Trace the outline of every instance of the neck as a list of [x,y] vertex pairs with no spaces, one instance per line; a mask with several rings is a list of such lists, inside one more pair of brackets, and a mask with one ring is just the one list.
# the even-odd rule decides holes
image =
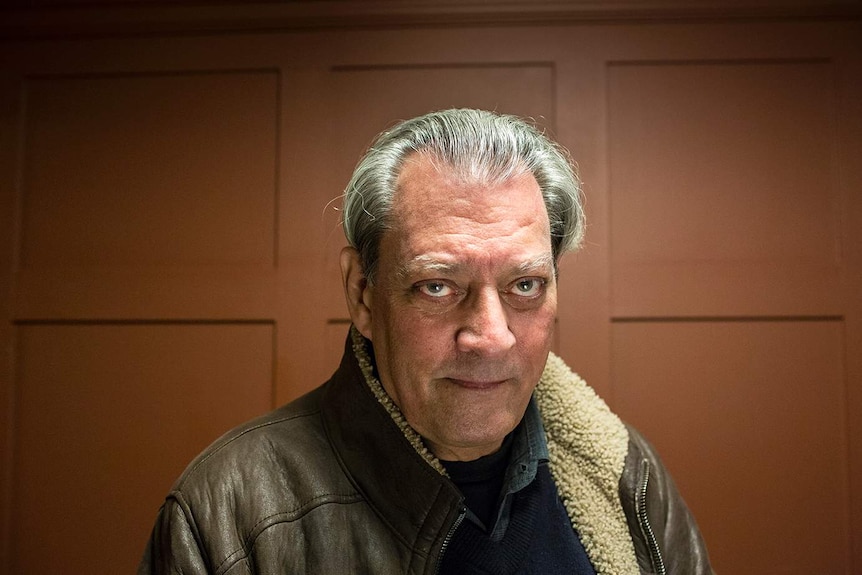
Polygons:
[[503,439],[491,443],[478,446],[447,446],[431,442],[427,438],[423,438],[430,451],[439,459],[445,461],[472,461],[494,453],[498,451],[503,443]]

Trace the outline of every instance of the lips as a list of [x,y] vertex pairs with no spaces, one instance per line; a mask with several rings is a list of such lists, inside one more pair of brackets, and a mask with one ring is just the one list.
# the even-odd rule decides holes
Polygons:
[[480,390],[494,389],[505,383],[508,380],[497,380],[493,381],[479,380],[448,378],[452,383],[462,388]]

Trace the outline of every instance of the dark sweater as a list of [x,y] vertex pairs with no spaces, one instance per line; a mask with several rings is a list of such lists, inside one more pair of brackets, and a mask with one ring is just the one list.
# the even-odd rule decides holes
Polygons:
[[512,495],[511,520],[501,540],[494,542],[486,531],[474,521],[464,520],[457,529],[443,555],[439,574],[488,575],[524,575],[531,574],[554,575],[596,575],[594,570],[560,500],[546,463],[541,463],[538,468],[536,478],[526,487]]

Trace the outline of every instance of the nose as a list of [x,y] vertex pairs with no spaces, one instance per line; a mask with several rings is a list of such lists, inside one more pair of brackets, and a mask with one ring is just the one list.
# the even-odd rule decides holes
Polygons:
[[472,294],[464,303],[464,313],[462,325],[456,334],[456,342],[459,350],[463,352],[470,352],[485,356],[489,356],[506,351],[514,347],[516,338],[509,328],[507,313],[498,291],[492,287]]

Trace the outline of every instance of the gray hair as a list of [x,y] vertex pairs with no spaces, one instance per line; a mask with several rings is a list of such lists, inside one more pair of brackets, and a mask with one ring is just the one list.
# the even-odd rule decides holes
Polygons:
[[451,168],[462,178],[489,184],[500,183],[527,171],[531,172],[539,185],[549,217],[552,252],[555,263],[564,252],[579,246],[584,233],[584,214],[580,183],[569,155],[562,147],[550,140],[532,125],[515,116],[470,109],[453,109],[432,113],[402,122],[379,135],[359,162],[345,191],[343,203],[343,229],[348,242],[359,252],[363,271],[369,282],[373,281],[382,234],[390,227],[389,216],[399,176],[406,159],[415,153],[424,152]]

